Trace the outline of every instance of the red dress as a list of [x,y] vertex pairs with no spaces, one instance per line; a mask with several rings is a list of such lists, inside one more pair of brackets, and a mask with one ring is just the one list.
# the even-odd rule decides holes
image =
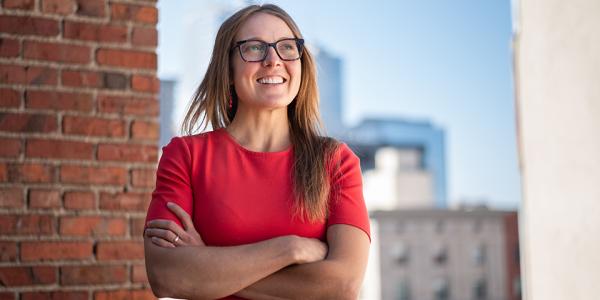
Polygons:
[[155,219],[170,219],[181,225],[178,219],[166,206],[166,202],[175,202],[191,215],[195,228],[208,246],[231,246],[252,243],[280,236],[293,234],[304,237],[317,238],[326,242],[326,228],[334,224],[349,224],[362,230],[370,237],[370,225],[362,191],[362,182],[359,159],[345,144],[341,144],[332,158],[341,165],[336,173],[329,171],[331,186],[339,192],[329,194],[329,215],[327,219],[317,223],[303,222],[297,218],[292,218],[293,188],[292,175],[293,147],[277,152],[256,152],[243,148],[223,129],[192,136],[176,137],[165,147],[158,166],[156,186],[147,213],[146,222]]

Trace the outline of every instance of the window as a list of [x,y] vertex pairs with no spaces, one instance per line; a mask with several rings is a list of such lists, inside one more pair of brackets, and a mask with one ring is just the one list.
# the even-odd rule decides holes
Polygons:
[[448,256],[447,252],[447,248],[445,245],[441,244],[435,244],[433,248],[433,260],[436,264],[441,265],[445,264],[447,260]]
[[486,258],[486,246],[482,244],[475,246],[472,252],[472,258],[473,262],[475,265],[480,266],[484,265]]
[[432,283],[434,300],[446,300],[450,298],[450,290],[448,280],[445,278],[437,278]]
[[398,241],[392,246],[391,251],[391,255],[393,260],[400,264],[404,264],[408,263],[409,259],[409,249],[407,244],[401,241]]
[[407,280],[405,279],[400,281],[398,286],[397,293],[397,299],[400,300],[410,300],[410,295],[409,284]]
[[473,299],[478,300],[483,300],[487,299],[487,285],[485,279],[479,279],[474,283],[473,288]]

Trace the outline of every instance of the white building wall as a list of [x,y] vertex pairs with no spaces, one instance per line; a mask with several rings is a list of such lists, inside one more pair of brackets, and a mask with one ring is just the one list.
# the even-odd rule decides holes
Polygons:
[[600,0],[521,0],[516,3],[514,48],[515,52],[515,81],[517,101],[520,156],[523,185],[523,197],[521,225],[522,266],[525,299],[561,300],[566,299],[600,299],[600,71]]
[[367,206],[369,210],[384,210],[426,208],[431,208],[435,206],[435,202],[433,174],[426,170],[422,169],[421,163],[422,157],[422,152],[417,149],[401,149],[390,147],[386,147],[378,150],[375,156],[375,169],[363,172],[364,192]]

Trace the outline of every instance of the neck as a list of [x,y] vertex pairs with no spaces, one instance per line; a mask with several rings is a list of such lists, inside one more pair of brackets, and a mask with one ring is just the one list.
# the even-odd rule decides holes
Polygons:
[[258,111],[251,111],[238,107],[235,118],[232,122],[226,129],[231,136],[243,147],[252,151],[263,152],[275,152],[287,149],[291,145],[287,112],[287,107],[266,110],[262,109]]

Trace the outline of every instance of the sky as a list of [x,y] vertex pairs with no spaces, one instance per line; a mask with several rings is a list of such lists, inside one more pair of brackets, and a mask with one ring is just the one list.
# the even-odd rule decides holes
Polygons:
[[[426,0],[416,1],[392,0],[386,1],[277,0],[268,2],[279,5],[292,16],[300,28],[307,44],[317,45],[343,60],[343,116],[348,125],[355,125],[367,117],[396,117],[411,120],[428,121],[445,130],[448,198],[449,207],[462,202],[474,203],[483,201],[495,208],[514,209],[519,207],[521,198],[516,139],[512,63],[511,37],[512,33],[510,0],[492,1],[460,0],[448,1]],[[158,1],[159,13],[159,78],[179,79],[178,97],[182,103],[176,109],[180,115],[202,77],[214,42],[214,33],[205,28],[216,28],[218,20],[209,19],[211,12],[226,7],[240,5],[241,1],[197,0]]]

